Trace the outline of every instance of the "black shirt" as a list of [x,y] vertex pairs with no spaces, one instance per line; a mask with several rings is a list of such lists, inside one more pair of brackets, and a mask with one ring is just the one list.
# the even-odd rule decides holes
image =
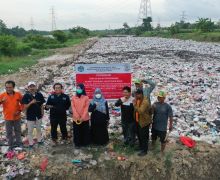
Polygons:
[[26,114],[27,120],[32,121],[36,121],[34,120],[40,119],[42,118],[42,114],[41,107],[45,102],[45,100],[43,96],[40,92],[36,92],[35,95],[34,95],[29,92],[28,92],[23,96],[22,100],[22,104],[26,104],[26,105],[30,103],[33,99],[36,99],[37,102],[35,104],[29,105],[31,106],[27,109]]
[[121,120],[127,122],[132,123],[130,122],[135,122],[134,117],[134,112],[133,99],[131,96],[128,101],[123,103],[121,99],[117,99],[119,100],[115,103],[115,106],[120,106],[121,108]]
[[50,117],[51,121],[53,119],[66,119],[66,110],[68,110],[71,104],[70,99],[68,95],[62,93],[62,94],[59,95],[53,94],[49,96],[47,101],[46,105],[50,105],[54,107],[50,108]]

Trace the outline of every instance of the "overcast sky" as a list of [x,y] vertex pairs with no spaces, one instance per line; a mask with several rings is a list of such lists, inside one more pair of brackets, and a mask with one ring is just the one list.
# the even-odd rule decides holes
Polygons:
[[[30,30],[31,27],[31,17],[33,20],[34,28],[42,30],[51,30],[51,12],[50,10],[52,6],[54,7],[56,20],[57,29],[67,29],[79,25],[91,29],[99,29],[118,28],[122,27],[123,22],[127,22],[130,26],[134,26],[137,22],[139,9],[141,0],[0,0],[0,18],[6,23],[9,28],[18,25]],[[207,17],[216,20],[220,19],[220,0],[151,0],[152,13],[154,24],[160,23],[162,25],[168,25],[176,21],[179,21],[183,10],[186,12],[186,21],[191,21],[195,20],[199,17]]]

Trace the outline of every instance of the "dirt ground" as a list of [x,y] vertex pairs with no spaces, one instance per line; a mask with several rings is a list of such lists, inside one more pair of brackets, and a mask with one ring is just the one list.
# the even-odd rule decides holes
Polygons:
[[[198,143],[195,149],[189,149],[181,144],[174,141],[168,144],[166,152],[164,156],[161,156],[159,149],[159,143],[155,149],[151,149],[147,156],[141,158],[137,156],[135,152],[129,153],[121,153],[122,151],[115,151],[108,146],[99,148],[93,146],[83,149],[78,153],[84,153],[85,159],[79,164],[72,164],[71,160],[79,157],[79,156],[71,145],[65,147],[65,153],[63,150],[64,146],[60,145],[59,147],[51,148],[47,150],[39,150],[35,153],[41,154],[42,158],[44,155],[49,157],[49,161],[47,170],[39,175],[38,179],[57,179],[96,180],[144,180],[148,179],[159,180],[159,179],[174,180],[178,179],[183,180],[187,179],[189,180],[193,179],[195,180],[199,179],[206,180],[217,180],[220,178],[219,174],[220,166],[220,156],[219,146],[214,146],[203,143]],[[25,175],[16,177],[16,179],[31,179],[36,177],[36,172],[34,169],[40,167],[40,161],[33,154],[29,156],[31,157],[29,163],[33,171]],[[116,158],[123,155],[127,159],[123,161],[120,161]],[[96,163],[94,164],[88,159],[93,159]],[[126,152],[126,147],[122,150]]]

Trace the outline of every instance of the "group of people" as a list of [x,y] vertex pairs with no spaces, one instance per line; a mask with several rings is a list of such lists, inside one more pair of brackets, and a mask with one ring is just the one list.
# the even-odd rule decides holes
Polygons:
[[[98,145],[106,145],[109,141],[108,126],[110,118],[108,103],[102,93],[101,89],[97,88],[91,101],[87,95],[85,86],[82,84],[77,84],[76,89],[76,94],[71,97],[64,93],[62,83],[55,83],[53,86],[53,91],[46,100],[39,91],[35,82],[29,82],[27,86],[27,90],[24,95],[14,90],[15,86],[15,81],[8,81],[4,83],[6,91],[0,95],[0,105],[3,104],[3,113],[5,121],[6,131],[9,148],[12,149],[18,146],[22,146],[21,133],[21,111],[25,112],[27,121],[28,136],[29,148],[32,149],[35,143],[33,139],[33,129],[36,128],[37,142],[39,146],[43,144],[41,129],[42,120],[45,110],[50,111],[51,137],[53,145],[56,145],[58,140],[57,129],[59,124],[62,136],[62,142],[66,141],[68,137],[67,126],[66,128],[67,116],[67,109],[72,113],[73,125],[73,141],[76,149],[88,145],[91,143]],[[160,91],[157,95],[159,101],[151,104],[150,95],[156,84],[151,80],[141,80],[137,79],[135,82],[135,89],[133,93],[130,87],[126,86],[122,89],[123,96],[115,102],[115,106],[120,107],[121,109],[121,121],[124,140],[124,144],[130,146],[134,147],[137,136],[139,143],[139,156],[143,156],[147,154],[148,151],[149,133],[151,126],[152,138],[152,144],[154,145],[159,136],[161,143],[161,151],[164,151],[166,143],[167,130],[168,120],[169,122],[169,130],[172,131],[173,116],[171,106],[165,102],[166,94],[164,91]]]

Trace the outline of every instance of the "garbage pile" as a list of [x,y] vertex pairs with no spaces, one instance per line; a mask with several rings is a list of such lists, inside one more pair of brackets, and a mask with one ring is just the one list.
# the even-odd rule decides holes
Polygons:
[[[197,141],[205,141],[212,144],[220,144],[220,48],[220,44],[208,43],[202,43],[191,41],[184,41],[172,39],[132,37],[114,37],[110,38],[102,38],[90,49],[82,56],[70,64],[60,66],[53,65],[53,69],[46,66],[40,70],[43,80],[44,74],[47,74],[47,81],[42,80],[41,91],[46,99],[52,91],[52,86],[54,82],[61,82],[64,86],[65,92],[71,96],[75,93],[75,76],[74,65],[78,63],[131,63],[133,71],[133,78],[148,79],[153,79],[157,84],[156,88],[152,94],[152,102],[156,101],[155,92],[162,89],[168,92],[167,102],[171,104],[174,112],[174,129],[171,134],[172,137],[178,137],[181,135],[188,135]],[[0,114],[0,124],[1,156],[2,158],[1,169],[4,178],[11,178],[24,173],[31,171],[34,166],[33,162],[39,162],[34,170],[36,176],[38,176],[42,169],[45,170],[47,165],[50,166],[50,159],[49,161],[42,157],[39,159],[40,152],[52,151],[49,143],[50,135],[50,125],[48,115],[47,111],[44,117],[42,126],[45,145],[36,157],[25,150],[21,149],[8,155],[5,135],[4,122]],[[81,168],[86,164],[94,167],[97,163],[92,156],[87,156],[81,152],[74,151],[72,159],[68,160],[66,156],[62,159],[64,164],[67,160],[70,164]],[[121,132],[120,119],[120,109],[114,107],[110,101],[110,109],[111,117],[109,127],[109,134]],[[67,126],[70,138],[72,133],[71,115],[69,115]],[[22,122],[23,141],[26,142],[26,133],[25,118]],[[24,91],[26,87],[19,87],[19,91]],[[12,155],[13,163],[9,163],[9,160]],[[0,112],[2,111],[2,107],[0,107]],[[121,157],[117,159],[125,159]],[[70,139],[69,144],[72,143]]]
[[[155,92],[159,89],[163,89],[168,92],[167,102],[171,104],[174,111],[175,128],[170,136],[179,137],[179,135],[188,135],[197,140],[205,141],[209,143],[220,143],[220,87],[220,45],[213,43],[202,43],[191,41],[184,41],[173,39],[128,37],[126,38],[104,38],[102,39],[82,57],[79,60],[86,63],[111,63],[115,62],[119,63],[128,62],[132,64],[134,78],[149,79],[156,81],[157,85]],[[152,102],[156,101],[156,97],[152,93]],[[113,116],[117,115],[117,111],[113,111]]]

